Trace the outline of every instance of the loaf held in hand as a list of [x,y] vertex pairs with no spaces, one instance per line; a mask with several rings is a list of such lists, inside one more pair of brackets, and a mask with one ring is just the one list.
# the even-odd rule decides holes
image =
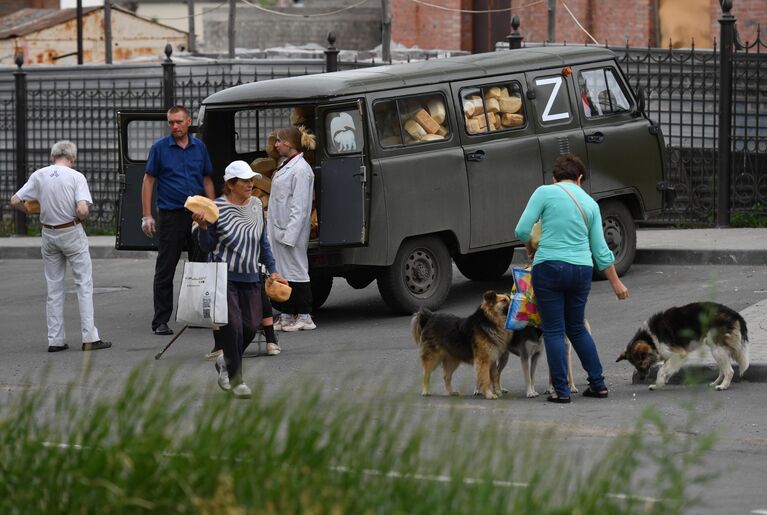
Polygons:
[[189,196],[184,205],[185,208],[193,213],[203,211],[205,220],[209,223],[215,223],[219,216],[219,210],[215,203],[206,197],[198,195],[193,196]]

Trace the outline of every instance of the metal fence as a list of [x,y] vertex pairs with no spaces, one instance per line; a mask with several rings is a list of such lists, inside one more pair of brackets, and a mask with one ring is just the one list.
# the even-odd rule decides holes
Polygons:
[[[211,62],[174,64],[169,59],[162,65],[114,65],[70,67],[54,66],[0,73],[0,234],[21,233],[39,230],[39,217],[14,212],[10,206],[10,197],[18,188],[19,175],[27,177],[35,170],[49,164],[51,144],[60,139],[70,139],[78,145],[77,169],[87,177],[94,202],[88,222],[89,233],[113,232],[116,228],[119,165],[116,109],[164,109],[170,101],[188,106],[193,110],[209,95],[225,88],[250,82],[326,72],[326,60],[226,60]],[[27,127],[20,132],[26,135],[26,144],[16,145],[19,129],[16,114],[18,107],[26,114],[21,121]],[[339,63],[340,70],[369,66],[368,62]],[[20,74],[26,85],[26,95],[15,95]],[[21,222],[26,228],[18,230]]]
[[[676,188],[677,196],[656,221],[689,225],[727,225],[730,215],[767,216],[767,47],[758,31],[756,41],[740,42],[735,34],[730,52],[697,49],[673,50],[612,47],[635,90],[641,87],[646,94],[648,115],[660,124],[666,140],[666,181]],[[16,96],[21,69],[0,76],[0,233],[9,234],[19,225],[8,203],[20,180],[48,162],[51,143],[64,137],[76,141],[81,150],[77,168],[87,176],[95,201],[89,232],[115,230],[119,167],[115,113],[118,108],[140,108],[161,109],[172,101],[195,108],[208,94],[242,83],[323,72],[335,65],[335,54],[328,53],[328,60],[226,60],[215,62],[153,65],[117,66],[42,67],[29,70],[24,77],[28,93]],[[375,63],[336,63],[342,70],[374,65]],[[31,215],[24,221],[33,229],[38,227],[37,217]],[[722,111],[721,93],[731,91],[728,101]],[[723,65],[731,67],[731,74],[723,73]],[[26,130],[19,131],[19,123],[26,123]],[[17,144],[18,133],[25,140]],[[27,114],[19,119],[17,111]]]

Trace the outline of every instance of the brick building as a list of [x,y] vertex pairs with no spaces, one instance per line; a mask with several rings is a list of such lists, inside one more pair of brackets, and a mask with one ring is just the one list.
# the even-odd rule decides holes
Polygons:
[[59,0],[2,0],[0,3],[0,17],[7,15],[26,8],[34,8],[57,9],[59,8]]
[[[554,42],[583,43],[590,40],[577,25],[565,8],[565,3],[579,23],[600,43],[623,44],[627,41],[633,46],[668,46],[670,40],[673,47],[690,47],[693,37],[697,48],[710,48],[719,34],[720,0],[612,0],[608,2],[595,0],[557,0],[554,4]],[[548,40],[549,1],[527,0],[426,0],[392,0],[392,40],[408,46],[418,45],[423,48],[440,48],[478,52],[492,50],[495,42],[503,40],[510,31],[511,15],[520,15],[521,23],[520,31],[527,42],[542,42]],[[732,14],[736,17],[740,40],[754,42],[759,24],[767,30],[767,0],[733,0]],[[492,14],[464,12],[494,10]]]

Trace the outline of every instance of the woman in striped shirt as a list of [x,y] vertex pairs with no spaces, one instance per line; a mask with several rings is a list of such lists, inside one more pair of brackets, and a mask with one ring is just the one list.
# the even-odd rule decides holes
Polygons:
[[252,195],[252,179],[255,175],[248,164],[243,161],[234,161],[225,169],[223,194],[214,201],[219,209],[219,218],[214,224],[207,224],[202,211],[192,214],[196,225],[194,229],[203,251],[211,252],[213,262],[224,262],[228,264],[227,298],[228,302],[228,324],[213,332],[217,348],[223,349],[223,355],[216,359],[219,386],[226,391],[232,391],[235,398],[247,398],[251,396],[250,388],[243,382],[241,370],[243,353],[254,337],[261,323],[263,309],[258,264],[264,264],[271,278],[287,284],[286,280],[275,270],[275,262],[267,236],[261,201]]

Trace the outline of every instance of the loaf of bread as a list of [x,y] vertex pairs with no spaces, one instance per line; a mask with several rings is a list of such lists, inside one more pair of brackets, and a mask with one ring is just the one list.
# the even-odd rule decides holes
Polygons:
[[419,123],[412,119],[410,119],[405,122],[404,126],[405,130],[414,140],[419,141],[425,137],[427,133],[426,131]]
[[487,122],[483,114],[478,116],[467,119],[467,129],[469,133],[474,133],[485,132],[487,129]]
[[507,127],[512,127],[522,125],[524,124],[524,116],[519,114],[504,113],[501,120],[502,124]]
[[284,302],[288,300],[292,292],[292,288],[288,285],[277,281],[270,277],[266,279],[265,287],[267,295],[270,299],[279,302]]
[[251,162],[250,166],[253,171],[261,174],[267,177],[271,177],[274,171],[277,167],[277,162],[272,158],[269,157],[265,158],[258,158]]
[[483,112],[483,103],[481,98],[473,96],[468,99],[464,101],[463,108],[466,115],[470,117],[475,116]]
[[428,112],[431,117],[435,121],[439,124],[443,124],[445,120],[446,116],[445,107],[443,101],[440,99],[433,99],[428,102],[427,106]]
[[26,210],[28,214],[40,214],[40,205],[39,201],[32,199],[31,200],[27,200],[24,202]]
[[485,95],[485,99],[487,100],[493,98],[497,98],[501,97],[501,91],[500,87],[491,87],[486,91]]
[[258,196],[258,197],[262,204],[264,209],[268,209],[269,199],[269,194],[265,193],[266,192],[261,192]]
[[441,125],[440,126],[436,134],[445,137],[449,134],[449,132],[447,128]]
[[206,197],[198,195],[193,196],[189,196],[185,202],[184,207],[193,213],[203,211],[205,220],[209,223],[215,223],[219,216],[219,210],[215,203]]
[[492,117],[493,121],[494,130],[498,130],[502,128],[502,119],[500,113],[492,113],[494,114],[490,115]]
[[421,141],[435,141],[444,140],[445,138],[444,136],[437,134],[427,134],[427,135],[423,137]]
[[430,134],[435,134],[439,130],[440,124],[432,118],[429,114],[425,109],[421,109],[415,113],[414,118],[423,128],[426,132]]
[[509,93],[508,89],[505,87],[501,87],[500,90],[500,98],[508,97],[510,96]]
[[522,103],[521,98],[514,96],[512,97],[503,97],[498,100],[500,111],[504,113],[515,113],[519,111],[521,107]]
[[489,98],[491,99],[487,99],[485,103],[485,107],[488,113],[496,113],[500,111],[500,108],[498,99],[494,98]]
[[268,137],[266,146],[265,150],[267,154],[267,156],[275,160],[275,162],[279,163],[281,155],[277,151],[275,147],[275,143],[277,139],[276,133],[272,132]]
[[271,193],[271,178],[267,177],[260,173],[256,173],[252,180],[254,187],[259,189],[267,193]]

